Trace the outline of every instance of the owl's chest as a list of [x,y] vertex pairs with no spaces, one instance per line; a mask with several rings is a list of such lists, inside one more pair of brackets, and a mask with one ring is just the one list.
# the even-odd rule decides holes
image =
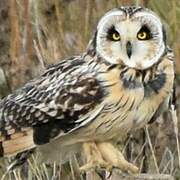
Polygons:
[[106,82],[108,85],[108,93],[107,97],[104,102],[105,106],[104,110],[98,119],[99,123],[96,129],[97,134],[106,134],[107,138],[112,138],[117,135],[120,136],[128,132],[133,129],[136,129],[142,127],[156,115],[159,114],[156,112],[160,111],[161,107],[168,102],[172,90],[173,84],[173,76],[169,76],[165,73],[161,73],[150,79],[152,74],[148,74],[143,78],[147,79],[142,79],[142,76],[137,76],[136,72],[125,72],[128,73],[124,76],[118,75],[116,69],[113,73],[107,77],[109,84]]
[[93,126],[93,133],[98,140],[104,140],[104,137],[106,140],[111,139],[117,139],[121,138],[129,132],[142,127],[149,122],[160,108],[161,104],[165,103],[167,98],[163,99],[159,98],[158,96],[154,97],[150,100],[151,99],[144,99],[143,96],[143,88],[141,89],[136,90],[138,91],[125,92],[118,96],[116,96],[116,102],[115,100],[113,104],[106,105],[103,111],[99,117],[97,118],[96,122]]

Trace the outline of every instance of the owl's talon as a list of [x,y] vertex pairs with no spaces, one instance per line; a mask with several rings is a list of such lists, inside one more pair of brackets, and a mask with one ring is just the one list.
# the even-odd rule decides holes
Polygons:
[[84,172],[88,171],[92,169],[96,170],[97,169],[106,169],[107,171],[111,171],[112,169],[112,165],[104,160],[102,156],[95,143],[93,142],[87,142],[89,143],[84,143],[83,146],[84,152],[87,158],[87,164],[86,164],[81,167],[80,168],[80,172]]
[[80,170],[82,172],[86,172],[92,169],[96,170],[97,169],[101,169],[105,168],[106,170],[107,171],[112,172],[113,167],[114,168],[117,168],[123,171],[126,171],[134,174],[138,173],[139,169],[134,165],[128,162],[124,157],[120,151],[114,147],[111,143],[105,142],[97,143],[89,142],[83,144],[84,152],[87,158],[87,161],[88,163],[81,167]]
[[113,170],[116,168],[111,165],[111,169],[106,169],[106,173],[109,173],[107,174],[106,175],[107,180],[108,179],[112,176]]
[[112,165],[109,164],[109,163],[98,157],[99,158],[92,157],[91,161],[90,161],[86,164],[81,167],[80,166],[80,171],[82,172],[84,171],[88,171],[92,169],[96,170],[97,168],[97,170],[100,169],[105,169],[110,172],[112,171]]
[[79,168],[81,173],[84,173],[93,169],[93,170],[104,169],[105,169],[110,172],[112,168],[112,166],[105,162],[100,162],[96,161],[92,162],[94,161],[90,162],[86,164]]
[[105,160],[107,162],[111,164],[112,164],[113,167],[118,168],[123,171],[125,171],[135,174],[139,172],[139,170],[136,166],[131,163],[128,162],[124,157],[120,151],[114,147],[111,143],[105,142],[103,143],[98,143],[97,146],[99,150],[100,151],[102,156]]

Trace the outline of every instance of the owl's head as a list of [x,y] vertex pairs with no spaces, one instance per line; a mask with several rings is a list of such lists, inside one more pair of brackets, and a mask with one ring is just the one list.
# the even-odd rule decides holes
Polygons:
[[158,62],[165,51],[165,35],[164,31],[163,26],[158,16],[153,12],[147,9],[139,7],[122,7],[120,8],[114,9],[106,13],[100,20],[98,24],[96,33],[91,43],[93,46],[95,52],[106,61],[112,64],[123,64],[129,67],[142,70],[150,67],[154,64]]

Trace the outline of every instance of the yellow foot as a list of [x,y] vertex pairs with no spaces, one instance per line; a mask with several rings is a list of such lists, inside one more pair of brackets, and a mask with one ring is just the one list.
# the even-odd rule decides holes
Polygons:
[[111,164],[110,164],[104,160],[101,154],[101,153],[97,147],[97,145],[93,142],[88,142],[83,144],[83,149],[87,160],[87,164],[86,164],[81,167],[80,168],[80,172],[84,172],[88,171],[92,169],[96,170],[97,169],[104,168],[108,171],[110,171],[112,168]]
[[100,142],[102,143],[97,143],[97,147],[99,150],[103,159],[114,167],[121,169],[123,171],[127,171],[133,173],[138,173],[139,169],[134,165],[130,163],[126,160],[125,159],[121,152],[117,149],[110,143],[106,142]]

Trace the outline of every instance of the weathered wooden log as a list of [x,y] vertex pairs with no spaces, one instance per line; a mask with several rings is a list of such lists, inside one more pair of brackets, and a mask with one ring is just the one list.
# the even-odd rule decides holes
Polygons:
[[109,176],[108,174],[103,177],[99,176],[95,171],[91,171],[87,173],[86,178],[87,176],[86,180],[174,180],[174,177],[170,175],[166,174],[149,174],[149,173],[147,174],[143,173],[141,174],[133,175],[125,173],[120,172],[122,171],[117,170],[113,170],[112,174]]
[[133,175],[121,173],[119,170],[114,170],[111,176],[108,180],[174,180],[174,179],[171,175],[165,174],[143,174]]

